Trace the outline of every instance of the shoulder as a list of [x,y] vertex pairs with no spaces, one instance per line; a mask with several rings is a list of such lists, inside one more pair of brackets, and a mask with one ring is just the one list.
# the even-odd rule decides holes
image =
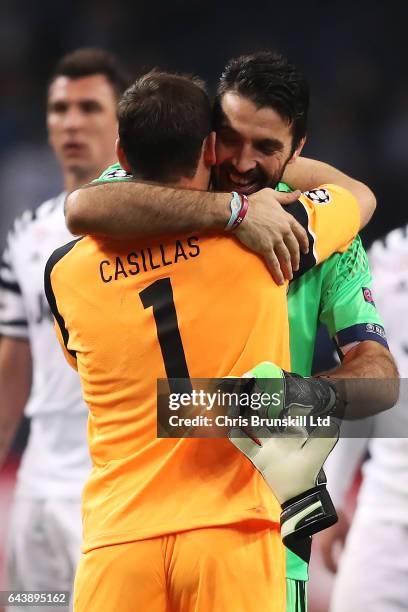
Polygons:
[[8,234],[8,243],[10,245],[21,240],[25,240],[32,230],[38,223],[47,222],[50,220],[55,212],[59,213],[62,208],[65,197],[64,192],[58,196],[47,200],[34,209],[28,209],[15,219],[11,228]]
[[318,267],[321,268],[322,287],[332,295],[336,295],[340,296],[340,292],[347,294],[348,291],[352,291],[354,287],[368,284],[372,281],[368,261],[367,254],[364,248],[360,237],[356,236],[344,253],[336,253]]
[[52,312],[58,321],[58,310],[51,279],[52,272],[59,263],[63,261],[80,241],[84,239],[78,238],[56,249],[49,258],[46,264],[44,272],[44,290]]
[[47,220],[54,214],[59,214],[63,208],[66,193],[64,192],[57,196],[48,200],[44,202],[33,211],[34,216],[33,220],[38,221]]
[[46,265],[45,272],[46,277],[50,275],[54,267],[64,258],[69,255],[77,244],[82,241],[86,239],[79,237],[59,247],[53,251],[48,260]]
[[358,234],[343,253],[339,254],[338,263],[338,267],[346,266],[350,272],[355,274],[360,271],[365,271],[368,265],[367,254],[359,235]]

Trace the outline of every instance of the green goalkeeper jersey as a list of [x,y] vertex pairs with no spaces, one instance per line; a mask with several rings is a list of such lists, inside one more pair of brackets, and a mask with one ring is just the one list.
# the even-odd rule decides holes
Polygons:
[[[387,346],[382,320],[375,306],[371,291],[372,280],[366,253],[358,235],[344,253],[335,253],[326,261],[310,270],[289,284],[288,305],[290,329],[291,370],[304,376],[310,376],[311,372],[316,336],[319,325],[323,324],[336,345],[340,358],[351,345],[364,340],[373,340]],[[289,187],[283,183],[278,183],[277,190],[290,191]]]
[[[291,370],[304,376],[310,376],[318,327],[321,323],[326,327],[330,336],[333,340],[341,357],[347,347],[364,340],[373,340],[387,346],[382,320],[375,307],[371,292],[371,276],[366,253],[358,235],[344,253],[335,253],[326,261],[310,270],[289,284],[288,303],[290,334]],[[308,565],[291,551],[286,550],[286,574],[288,579],[296,581],[304,581],[308,579]],[[290,192],[290,188],[283,183],[279,183],[276,189]],[[288,580],[288,592],[294,587]]]

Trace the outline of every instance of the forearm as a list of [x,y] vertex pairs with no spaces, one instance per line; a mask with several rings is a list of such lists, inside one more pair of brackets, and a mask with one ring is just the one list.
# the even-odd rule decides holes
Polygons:
[[398,370],[394,360],[390,352],[384,347],[378,343],[369,341],[365,341],[360,343],[346,354],[342,363],[336,369],[331,372],[331,376],[339,378],[359,378],[380,379],[384,380],[389,379],[398,379]]
[[17,411],[12,410],[6,411],[3,405],[3,400],[0,403],[0,408],[2,415],[0,418],[0,470],[9,452],[14,439],[17,432],[18,426],[21,420],[22,410],[19,417]]
[[327,376],[335,382],[339,392],[345,402],[344,411],[344,418],[351,420],[365,418],[391,408],[398,401],[399,387],[398,371],[391,353],[383,346],[375,342],[366,341],[359,344],[346,354],[342,364],[334,370],[327,373],[320,374],[320,376]]
[[366,225],[373,215],[376,205],[376,199],[373,193],[365,184],[350,177],[344,173],[330,165],[319,161],[303,157],[298,157],[295,162],[287,165],[282,179],[292,187],[305,191],[318,187],[320,185],[329,183],[338,185],[350,191],[356,198],[359,204],[361,221],[360,225],[360,229]]
[[[192,190],[176,189],[132,181],[93,185],[75,191],[68,196],[66,203],[66,218],[67,226],[73,234],[82,234],[107,235],[115,237],[131,237],[136,238],[183,233],[191,231],[223,231],[231,214],[229,206],[231,195],[227,193],[214,193]],[[120,214],[116,214],[118,207],[120,201]]]
[[23,412],[29,396],[31,387],[31,355],[28,342],[24,340],[17,340],[9,338],[0,338],[0,467],[4,461],[8,453],[22,418]]

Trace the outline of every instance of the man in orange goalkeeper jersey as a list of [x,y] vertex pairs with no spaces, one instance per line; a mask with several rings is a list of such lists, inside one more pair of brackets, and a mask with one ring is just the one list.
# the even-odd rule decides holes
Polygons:
[[[78,570],[75,588],[75,609],[80,612],[148,610],[152,612],[222,610],[253,612],[285,610],[285,556],[279,533],[280,506],[260,474],[228,440],[166,439],[156,438],[156,380],[168,376],[216,377],[240,375],[261,361],[270,360],[290,370],[286,287],[274,284],[263,261],[230,239],[191,232],[179,236],[123,241],[85,237],[56,250],[46,266],[46,290],[66,357],[79,372],[90,412],[88,437],[94,467],[84,491],[84,554]],[[154,71],[141,78],[127,91],[119,105],[119,161],[140,178],[205,191],[215,159],[210,103],[200,81]],[[313,241],[314,259],[322,260],[335,250],[345,248],[360,227],[357,198],[343,189],[330,186],[330,202],[317,208],[305,195],[293,204]],[[301,271],[315,262],[310,256],[301,261]],[[339,214],[344,215],[345,223],[335,224]]]

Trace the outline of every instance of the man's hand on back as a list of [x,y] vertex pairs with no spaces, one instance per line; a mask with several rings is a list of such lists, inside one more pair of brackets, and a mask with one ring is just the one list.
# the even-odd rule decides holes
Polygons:
[[282,285],[285,279],[292,280],[293,272],[299,270],[300,252],[308,253],[308,240],[306,232],[293,216],[285,211],[281,205],[295,202],[300,197],[300,190],[292,193],[280,192],[271,189],[265,188],[249,197],[250,205],[245,219],[233,234],[246,246],[263,257],[275,281]]

